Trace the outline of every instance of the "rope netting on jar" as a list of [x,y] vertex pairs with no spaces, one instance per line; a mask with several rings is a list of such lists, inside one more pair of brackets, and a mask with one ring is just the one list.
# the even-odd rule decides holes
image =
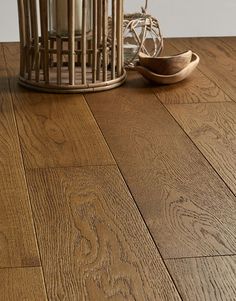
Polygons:
[[124,15],[124,51],[125,67],[134,67],[136,62],[138,61],[138,56],[140,52],[142,52],[149,56],[153,57],[157,57],[161,52],[163,48],[163,39],[160,28],[158,20],[154,17],[147,13],[148,5],[148,0],[145,1],[145,6],[140,9],[143,10],[139,13],[127,14]]

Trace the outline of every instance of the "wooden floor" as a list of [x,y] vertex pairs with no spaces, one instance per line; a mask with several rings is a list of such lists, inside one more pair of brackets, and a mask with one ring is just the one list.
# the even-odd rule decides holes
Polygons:
[[151,85],[135,72],[129,72],[127,84],[112,91],[83,95],[57,95],[36,93],[20,87],[16,82],[19,68],[19,45],[15,43],[0,43],[0,301],[107,301],[196,301],[236,301],[236,38],[195,38],[191,39],[170,39],[165,41],[165,54],[173,54],[190,48],[201,56],[201,62],[197,70],[189,79],[176,85],[155,87]]

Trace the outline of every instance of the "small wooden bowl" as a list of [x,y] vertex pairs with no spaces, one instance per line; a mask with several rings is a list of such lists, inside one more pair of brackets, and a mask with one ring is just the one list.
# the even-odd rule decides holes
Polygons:
[[192,52],[192,56],[191,61],[185,68],[180,71],[176,73],[171,75],[157,74],[151,71],[145,67],[138,65],[136,65],[135,70],[137,70],[141,75],[142,73],[143,77],[154,83],[159,84],[173,84],[181,81],[187,78],[196,68],[200,60],[199,56],[197,54],[193,53]]
[[148,69],[153,72],[158,74],[169,75],[174,74],[180,71],[186,67],[191,62],[192,56],[192,51],[190,50],[173,56],[157,57],[152,57],[145,55],[147,54],[141,53],[139,55],[139,61],[140,65]]

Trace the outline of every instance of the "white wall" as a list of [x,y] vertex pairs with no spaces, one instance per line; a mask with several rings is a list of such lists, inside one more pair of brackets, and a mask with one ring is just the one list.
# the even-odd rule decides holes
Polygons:
[[15,41],[19,39],[18,36],[18,27],[17,6],[17,0],[0,0],[0,41]]
[[[198,36],[228,36],[226,35],[236,36],[236,0],[149,0],[149,12],[159,19],[162,30],[164,36],[173,37],[180,37],[187,36],[185,37]],[[145,0],[126,0],[126,4],[125,7],[130,11],[137,9]]]
[[[159,19],[163,35],[166,37],[203,36],[236,36],[236,0],[149,0],[149,12]],[[0,0],[0,41],[14,41],[18,40],[17,0]],[[134,12],[139,11],[145,0],[125,0],[125,10],[128,12]]]

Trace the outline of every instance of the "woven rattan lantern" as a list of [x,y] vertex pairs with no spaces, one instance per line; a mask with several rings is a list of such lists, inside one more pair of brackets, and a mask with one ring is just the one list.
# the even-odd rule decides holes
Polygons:
[[19,21],[21,53],[19,83],[27,87],[47,92],[66,93],[71,93],[97,91],[107,90],[121,85],[126,80],[126,73],[124,68],[123,47],[123,0],[18,0]]

